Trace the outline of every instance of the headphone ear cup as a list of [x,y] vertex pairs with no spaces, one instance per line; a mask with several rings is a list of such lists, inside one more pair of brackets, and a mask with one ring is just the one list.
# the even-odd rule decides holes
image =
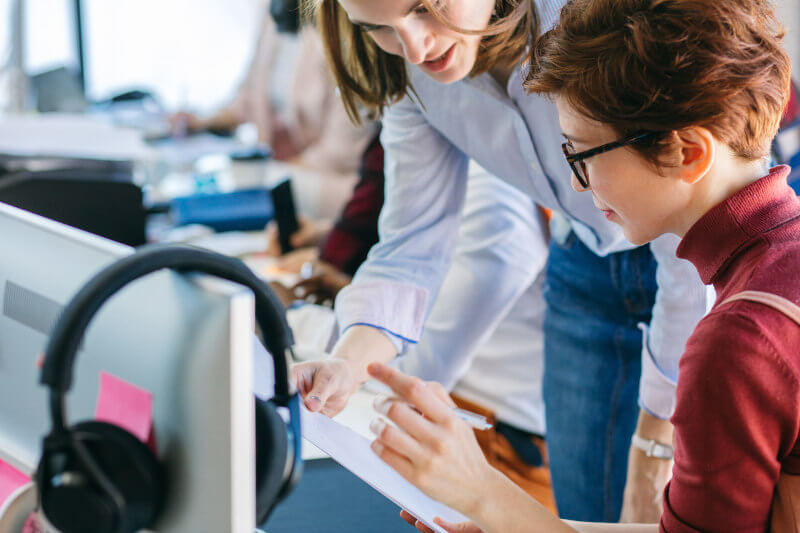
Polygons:
[[84,470],[81,462],[77,460],[73,448],[63,442],[53,443],[45,439],[45,445],[36,474],[36,482],[39,494],[39,504],[48,521],[63,533],[77,533],[90,530],[99,533],[115,533],[119,519],[117,506],[101,489],[94,484]]
[[278,502],[277,500],[285,481],[284,476],[287,468],[288,456],[288,437],[286,424],[271,403],[260,399],[255,398],[256,466],[256,513],[257,525],[263,524],[268,517],[271,510]]
[[[151,526],[162,506],[165,492],[165,477],[162,465],[149,447],[133,435],[120,427],[108,423],[95,421],[87,421],[70,428],[74,438],[80,441],[87,450],[96,464],[122,495],[124,499],[123,515],[119,518],[124,530],[134,532]],[[73,514],[81,513],[78,509],[73,509]]]

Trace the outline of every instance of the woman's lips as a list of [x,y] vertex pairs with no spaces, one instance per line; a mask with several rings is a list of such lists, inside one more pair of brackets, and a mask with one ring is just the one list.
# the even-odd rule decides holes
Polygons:
[[454,54],[454,50],[455,44],[453,44],[446,52],[437,59],[423,62],[424,67],[428,70],[435,73],[440,72],[444,70],[449,67],[452,61]]

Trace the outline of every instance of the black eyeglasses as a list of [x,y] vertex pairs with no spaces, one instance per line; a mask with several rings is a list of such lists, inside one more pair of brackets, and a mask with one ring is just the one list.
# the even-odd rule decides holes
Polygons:
[[589,188],[589,183],[588,174],[584,160],[599,154],[603,153],[647,139],[657,134],[659,132],[651,131],[640,131],[628,137],[602,145],[592,149],[581,152],[576,152],[571,140],[568,140],[562,144],[562,149],[567,161],[576,177],[583,188]]

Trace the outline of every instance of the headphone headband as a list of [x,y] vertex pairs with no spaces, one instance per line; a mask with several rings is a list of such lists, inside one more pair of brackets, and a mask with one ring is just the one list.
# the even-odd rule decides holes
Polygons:
[[199,271],[243,285],[268,298],[269,303],[257,297],[255,313],[257,322],[262,330],[268,329],[271,333],[263,335],[267,350],[272,354],[275,373],[275,396],[273,400],[277,405],[286,406],[290,397],[287,362],[285,356],[293,343],[290,330],[283,314],[275,310],[284,308],[265,282],[259,278],[239,260],[197,248],[171,245],[150,245],[110,265],[93,276],[65,308],[52,333],[46,349],[40,382],[51,389],[51,408],[54,424],[66,427],[64,412],[64,397],[71,387],[73,378],[73,366],[84,331],[101,306],[122,287],[135,280],[158,270],[169,268],[179,271]]

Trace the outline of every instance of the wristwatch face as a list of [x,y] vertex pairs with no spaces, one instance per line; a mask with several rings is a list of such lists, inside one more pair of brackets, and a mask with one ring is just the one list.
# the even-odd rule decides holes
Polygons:
[[671,447],[668,447],[654,441],[650,455],[657,458],[667,460],[672,459],[673,451]]

